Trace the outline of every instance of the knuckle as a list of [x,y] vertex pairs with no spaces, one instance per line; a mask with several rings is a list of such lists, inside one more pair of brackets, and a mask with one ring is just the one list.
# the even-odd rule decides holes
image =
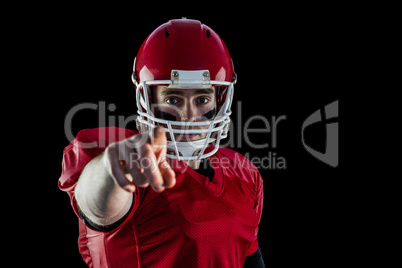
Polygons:
[[139,148],[141,148],[141,150],[140,150],[142,154],[146,155],[152,152],[153,152],[152,147],[150,144],[145,144]]
[[158,187],[163,185],[163,180],[161,175],[158,170],[158,172],[153,173],[147,176],[147,179],[150,184],[154,187]]
[[139,167],[138,160],[139,160],[139,156],[138,153],[131,151],[131,153],[130,151],[126,157],[127,159],[128,164],[129,163],[129,168],[134,168]]
[[137,177],[135,178],[134,179],[134,184],[140,187],[145,187],[149,186],[149,182],[146,180],[142,178]]

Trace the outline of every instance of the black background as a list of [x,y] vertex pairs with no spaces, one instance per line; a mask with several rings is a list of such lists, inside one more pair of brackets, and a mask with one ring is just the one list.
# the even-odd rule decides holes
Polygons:
[[[47,249],[35,256],[44,266],[61,267],[86,267],[79,253],[77,244],[78,224],[66,194],[58,189],[57,181],[61,173],[62,150],[69,142],[64,133],[65,116],[75,105],[86,102],[97,104],[101,101],[116,104],[116,111],[107,111],[107,116],[129,116],[136,113],[134,88],[130,79],[133,61],[144,39],[157,27],[170,19],[185,17],[199,20],[213,29],[221,36],[230,51],[238,77],[232,108],[232,122],[237,122],[237,101],[242,103],[242,123],[252,116],[258,114],[264,116],[271,121],[271,116],[287,116],[278,125],[277,133],[278,141],[277,148],[271,147],[271,133],[249,134],[254,143],[270,143],[270,148],[253,149],[243,141],[242,147],[234,146],[235,150],[251,157],[265,157],[270,152],[286,159],[286,169],[282,170],[276,168],[260,169],[264,182],[264,206],[258,239],[267,267],[293,267],[298,264],[313,267],[325,267],[342,264],[344,259],[352,255],[353,238],[350,237],[352,212],[349,206],[350,190],[350,177],[346,177],[349,162],[344,143],[346,120],[343,116],[349,101],[345,96],[354,86],[350,79],[353,75],[356,25],[351,23],[353,16],[345,9],[326,8],[317,9],[290,7],[279,9],[269,6],[252,6],[223,12],[204,6],[204,12],[178,11],[166,9],[164,13],[153,13],[136,6],[123,6],[113,9],[106,6],[88,8],[67,6],[53,11],[42,18],[38,26],[41,33],[38,41],[40,49],[34,57],[41,60],[45,67],[41,72],[40,81],[50,89],[45,92],[39,90],[35,95],[41,102],[36,107],[40,120],[36,120],[34,132],[48,145],[40,148],[47,153],[46,164],[48,172],[41,178],[40,217],[38,221],[42,227],[35,236],[35,241],[44,241]],[[301,125],[309,115],[335,100],[339,100],[340,161],[338,167],[333,168],[316,159],[305,150],[301,141]],[[74,135],[81,129],[99,127],[97,110],[80,111],[73,119],[72,127]],[[311,147],[324,151],[325,139],[325,125],[316,124],[305,133],[307,141]],[[262,127],[261,121],[249,125],[256,128]]]

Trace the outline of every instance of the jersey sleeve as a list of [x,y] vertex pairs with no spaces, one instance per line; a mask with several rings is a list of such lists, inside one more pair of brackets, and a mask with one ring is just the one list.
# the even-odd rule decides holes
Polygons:
[[226,168],[222,171],[229,177],[234,177],[241,178],[244,182],[245,185],[250,185],[249,189],[247,196],[250,198],[250,202],[252,202],[255,215],[254,219],[255,219],[253,226],[255,226],[255,230],[254,239],[248,247],[245,256],[249,256],[256,252],[259,247],[258,242],[257,236],[263,208],[264,191],[263,190],[263,180],[261,175],[257,167],[249,160],[244,156],[228,148],[222,148],[218,151],[222,159],[227,158],[228,160],[224,163],[231,163],[232,168]]
[[105,128],[87,129],[79,131],[75,139],[67,145],[63,152],[62,169],[62,173],[59,179],[58,184],[59,188],[68,194],[73,209],[76,215],[80,217],[77,203],[74,196],[75,187],[82,172],[86,165],[95,157],[103,153],[103,152],[109,144],[129,137],[138,133],[136,131],[113,127],[107,127]]
[[[262,214],[263,204],[264,195],[263,188],[263,180],[257,168],[256,167],[254,172],[255,188],[255,197],[254,195],[255,201],[255,205],[254,205],[256,216],[257,214],[258,223],[260,222]],[[246,253],[246,257],[251,255],[257,251],[259,247],[257,237],[252,243],[248,249]],[[257,235],[259,229],[259,224],[256,228],[256,233]]]

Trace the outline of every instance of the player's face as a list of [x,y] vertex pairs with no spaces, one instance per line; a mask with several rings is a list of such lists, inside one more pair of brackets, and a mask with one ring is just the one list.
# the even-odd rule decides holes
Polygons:
[[[214,119],[216,113],[216,101],[215,88],[205,89],[178,89],[168,88],[164,86],[157,86],[152,91],[152,97],[154,109],[153,109],[157,118],[173,121],[190,122],[196,122]],[[179,134],[175,135],[176,141],[193,141],[205,138],[207,134],[203,133],[201,134]],[[208,126],[186,127],[177,127],[179,129],[203,129],[208,128]]]

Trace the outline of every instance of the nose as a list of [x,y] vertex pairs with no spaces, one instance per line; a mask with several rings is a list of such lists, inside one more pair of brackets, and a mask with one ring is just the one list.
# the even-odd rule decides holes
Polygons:
[[180,121],[187,122],[196,122],[197,120],[198,113],[197,112],[197,108],[192,102],[188,102],[183,108],[182,112],[183,112],[182,120]]

